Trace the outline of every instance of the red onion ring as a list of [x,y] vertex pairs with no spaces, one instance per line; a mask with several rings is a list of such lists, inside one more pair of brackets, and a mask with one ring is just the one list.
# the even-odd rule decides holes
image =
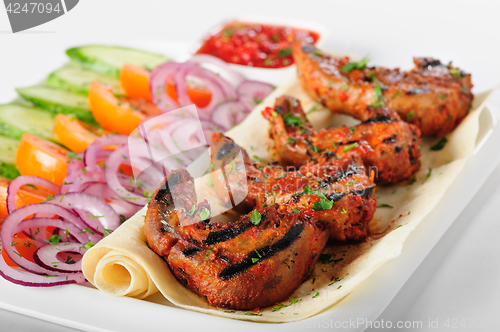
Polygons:
[[[124,161],[124,159],[130,164],[129,158],[130,159],[128,148],[127,146],[123,146],[114,151],[109,157],[106,163],[106,167],[104,171],[105,177],[107,182],[109,186],[120,198],[125,199],[131,203],[135,205],[144,206],[147,202],[147,198],[143,196],[139,196],[127,190],[120,182],[117,176],[117,173],[120,166]],[[122,157],[126,155],[126,158]]]
[[166,81],[174,76],[178,68],[179,64],[175,62],[168,62],[158,66],[151,72],[150,79],[150,90],[153,101],[157,108],[163,112],[167,112],[171,110],[175,109],[179,107],[178,103],[169,97],[166,92]]
[[52,275],[49,277],[48,275],[44,276],[39,275],[35,274],[29,274],[14,268],[10,267],[5,261],[2,255],[0,255],[0,275],[5,279],[13,283],[18,284],[23,286],[34,287],[46,287],[62,285],[67,284],[78,283],[82,283],[86,281],[83,273],[70,274]]
[[104,228],[114,230],[119,227],[121,223],[118,215],[108,203],[103,198],[89,194],[80,192],[78,193],[71,193],[55,195],[52,203],[63,207],[67,209],[76,209],[86,211],[99,221]]
[[11,181],[7,189],[7,197],[6,202],[8,214],[12,212],[16,209],[15,202],[16,195],[19,189],[24,185],[30,184],[39,186],[44,188],[55,193],[59,193],[60,187],[47,180],[34,176],[20,176]]
[[[82,262],[81,260],[70,263],[62,262],[57,258],[57,254],[64,252],[68,252],[82,254],[82,255],[87,251],[84,246],[80,243],[74,242],[61,242],[56,245],[47,244],[41,247],[36,250],[33,257],[36,263],[48,270],[63,273],[77,273],[81,272],[82,268],[81,269]],[[53,265],[58,264],[55,266]]]

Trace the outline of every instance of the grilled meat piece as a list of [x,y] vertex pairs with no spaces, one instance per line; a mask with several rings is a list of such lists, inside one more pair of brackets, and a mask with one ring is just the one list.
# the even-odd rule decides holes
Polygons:
[[310,216],[304,212],[292,214],[281,212],[277,204],[259,210],[260,221],[247,215],[232,223],[217,222],[215,218],[208,218],[209,205],[204,201],[195,205],[194,181],[186,170],[175,170],[170,174],[151,199],[146,217],[145,230],[146,242],[155,252],[166,260],[172,272],[181,284],[207,300],[211,305],[230,309],[247,310],[268,306],[283,300],[306,279],[309,268],[314,265],[328,240],[328,232],[314,215]]
[[450,64],[445,66],[438,60],[430,58],[414,58],[415,68],[407,72],[402,72],[398,69],[389,69],[350,64],[348,57],[338,58],[325,54],[314,46],[297,40],[293,45],[293,54],[296,64],[299,78],[304,89],[312,99],[316,100],[335,112],[349,114],[362,121],[366,121],[374,117],[378,112],[377,108],[384,105],[398,113],[404,121],[417,124],[421,131],[423,136],[442,136],[452,131],[468,113],[473,99],[471,76]]
[[[377,204],[374,192],[375,185],[367,176],[358,153],[346,154],[342,159],[327,158],[315,160],[297,169],[293,167],[285,168],[276,165],[257,164],[249,158],[245,151],[235,144],[231,139],[217,133],[212,136],[211,155],[214,166],[224,170],[225,173],[213,178],[213,186],[222,198],[227,191],[232,192],[232,197],[245,197],[236,207],[241,212],[245,213],[254,208],[261,208],[279,203],[280,210],[287,214],[304,213],[311,218],[322,222],[328,228],[331,240],[343,241],[350,240],[358,241],[364,239],[368,234],[368,223],[372,219]],[[242,154],[244,162],[244,170],[239,170],[233,159]],[[228,199],[225,203],[232,207]],[[239,201],[232,199],[232,204]]]
[[368,120],[358,125],[351,127],[344,126],[336,129],[324,129],[318,132],[314,132],[304,113],[299,101],[289,96],[282,96],[276,100],[274,110],[268,107],[262,114],[271,122],[270,136],[275,143],[276,152],[283,165],[291,165],[298,167],[311,163],[323,163],[328,159],[341,159],[357,153],[363,161],[369,176],[372,169],[375,173],[375,181],[382,184],[399,182],[409,177],[419,170],[420,166],[419,153],[420,131],[416,125],[409,124],[401,120],[397,113],[389,111],[386,107],[377,108]]

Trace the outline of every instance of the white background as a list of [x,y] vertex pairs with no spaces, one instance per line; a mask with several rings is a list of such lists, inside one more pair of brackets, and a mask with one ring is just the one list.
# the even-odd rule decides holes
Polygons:
[[[41,65],[53,70],[64,61],[64,53],[54,57],[53,46],[63,39],[70,40],[76,36],[83,36],[88,39],[112,36],[117,40],[146,39],[185,42],[194,42],[199,36],[222,20],[247,15],[293,18],[316,22],[327,27],[331,31],[324,48],[361,56],[370,55],[372,64],[410,69],[412,56],[434,56],[446,62],[450,61],[471,73],[476,93],[500,85],[500,1],[270,1],[240,1],[92,0],[82,0],[71,12],[53,21],[27,31],[12,35],[6,13],[0,7],[0,103],[7,102],[16,96],[11,87],[34,84],[42,78],[31,74]],[[497,168],[487,182],[379,318],[385,321],[423,321],[424,328],[417,331],[434,330],[426,328],[429,320],[439,322],[439,330],[478,331],[500,331],[500,240],[500,167]],[[69,331],[70,329],[5,311],[0,310],[0,331]],[[489,329],[480,329],[460,326],[460,322],[470,323],[488,325]],[[446,319],[459,319],[456,328],[445,328]],[[491,102],[500,108],[500,92]]]

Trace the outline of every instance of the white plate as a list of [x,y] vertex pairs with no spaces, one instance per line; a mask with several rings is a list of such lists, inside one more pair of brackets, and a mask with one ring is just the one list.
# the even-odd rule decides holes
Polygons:
[[[366,327],[366,321],[375,321],[437,242],[473,197],[500,161],[500,156],[497,152],[496,144],[500,139],[500,130],[497,125],[497,118],[500,112],[489,105],[480,117],[480,130],[474,154],[435,210],[414,230],[404,244],[401,256],[379,268],[349,295],[340,302],[318,315],[303,321],[286,324],[261,324],[234,320],[202,314],[174,307],[159,294],[144,300],[111,297],[93,288],[80,285],[71,285],[49,288],[30,288],[16,285],[0,278],[0,308],[16,312],[78,329],[93,331],[124,331],[165,330],[186,328],[190,330],[199,329],[205,331],[220,331],[240,329],[248,331],[257,328],[261,331],[292,331],[307,328],[339,328],[344,331],[363,331]],[[189,52],[189,45],[151,41],[125,42],[93,39],[90,42],[125,45],[161,52],[178,59],[186,56]],[[64,49],[90,41],[73,39],[71,43],[63,42],[54,49],[54,58],[61,58],[59,52]],[[33,74],[32,79],[41,79],[62,63],[51,63],[51,68],[38,68]]]

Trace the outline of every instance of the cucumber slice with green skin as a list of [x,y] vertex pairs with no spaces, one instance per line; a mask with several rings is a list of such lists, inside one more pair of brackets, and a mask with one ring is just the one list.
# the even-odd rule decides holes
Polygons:
[[0,163],[15,164],[17,151],[20,141],[17,139],[0,135]]
[[9,137],[19,140],[23,134],[27,132],[48,140],[59,142],[54,133],[56,120],[54,115],[41,109],[17,104],[5,104],[0,106],[0,134]]
[[114,94],[118,96],[123,96],[124,94],[120,84],[119,80],[114,77],[105,74],[94,72],[77,65],[68,65],[51,73],[47,79],[46,84],[51,87],[68,91],[74,93],[88,95],[89,86],[92,81],[97,80],[103,84],[111,86]]
[[10,180],[12,180],[21,175],[18,170],[16,166],[13,164],[11,164],[0,162],[0,177]]
[[90,124],[97,124],[90,110],[88,100],[86,96],[66,91],[44,86],[33,86],[35,87],[17,88],[16,90],[20,96],[38,106],[55,114],[59,114],[59,113],[76,116],[77,119]]
[[78,47],[67,50],[66,53],[71,59],[76,61],[88,68],[94,71],[110,75],[115,77],[119,77],[119,73],[122,66],[126,63],[137,65],[145,68],[151,70],[160,64],[169,61],[165,56],[131,48],[99,45],[88,45],[86,46]]

